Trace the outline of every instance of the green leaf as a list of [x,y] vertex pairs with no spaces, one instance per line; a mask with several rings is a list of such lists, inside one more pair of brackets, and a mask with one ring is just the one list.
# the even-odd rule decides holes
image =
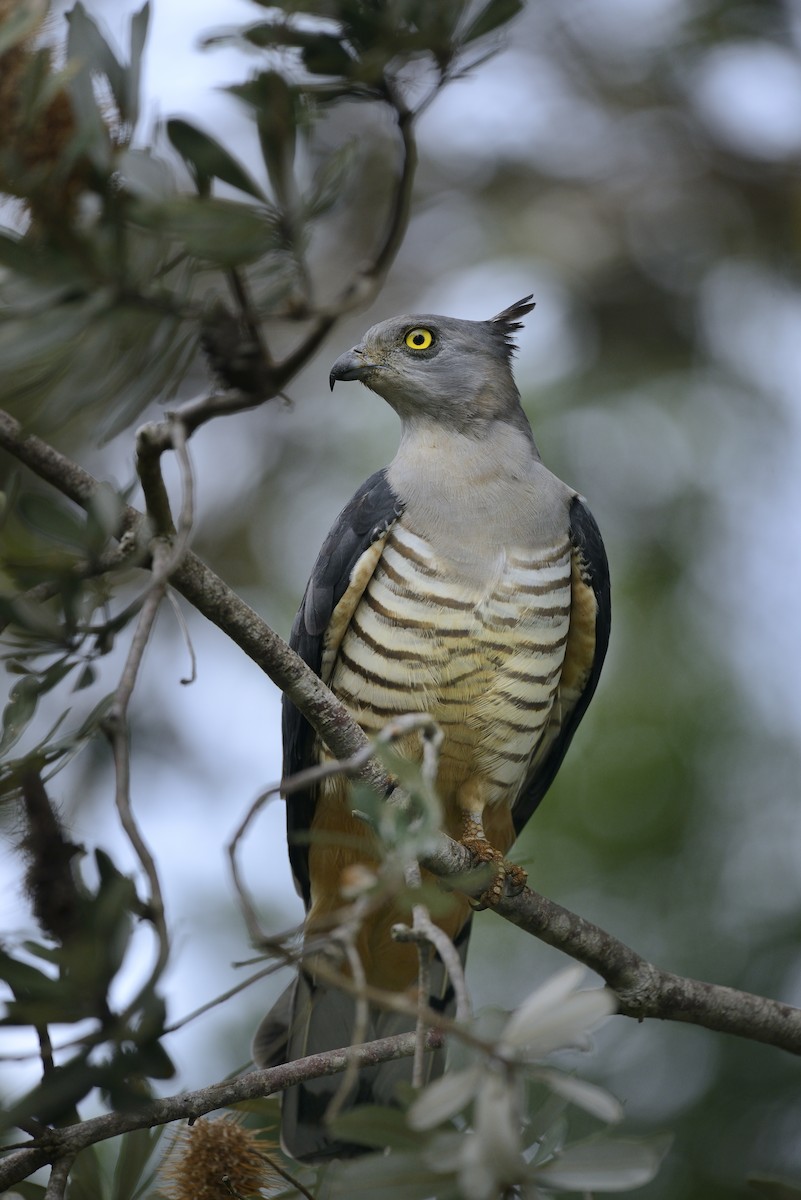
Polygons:
[[657,1137],[646,1139],[600,1137],[566,1146],[553,1161],[535,1171],[536,1182],[558,1190],[579,1191],[614,1191],[627,1190],[643,1186],[655,1177],[671,1142],[670,1137]]
[[70,56],[76,56],[94,72],[102,72],[107,79],[120,115],[123,121],[128,120],[128,89],[125,69],[118,59],[97,25],[88,14],[83,4],[79,0],[68,15],[70,26]]
[[120,180],[124,185],[126,192],[147,202],[165,202],[176,190],[171,172],[164,160],[146,149],[126,147],[119,154],[117,160],[117,168]]
[[311,187],[305,201],[307,215],[314,218],[325,214],[342,198],[345,181],[353,166],[356,156],[356,141],[349,141],[332,154],[319,166],[314,175]]
[[266,203],[264,193],[249,174],[233,157],[229,152],[212,137],[188,122],[178,118],[167,120],[167,133],[172,144],[194,172],[199,182],[213,178],[217,178],[235,188],[257,199]]
[[[43,1123],[59,1124],[66,1118],[75,1119],[75,1107],[96,1085],[96,1071],[87,1061],[89,1051],[83,1051],[67,1063],[57,1067],[45,1076],[41,1082],[9,1107],[0,1117],[0,1127],[11,1128],[34,1115]],[[96,1200],[104,1194],[97,1190],[91,1200]]]
[[[67,47],[68,60],[80,64],[71,81],[69,89],[73,113],[79,126],[76,143],[91,159],[96,168],[105,175],[111,168],[111,146],[108,130],[96,98],[92,76],[92,70],[105,70],[104,63],[95,61],[96,56],[104,57],[103,45],[109,53],[105,62],[112,74],[118,77],[121,67],[79,1],[67,15],[69,28]],[[110,85],[114,91],[115,81],[109,78]]]
[[486,1071],[483,1065],[475,1064],[463,1070],[457,1071],[450,1070],[423,1089],[410,1108],[408,1115],[409,1124],[413,1130],[420,1131],[430,1129],[453,1117],[473,1100]]
[[59,981],[45,974],[32,965],[14,958],[0,947],[0,976],[10,987],[15,997],[23,999],[44,997],[48,999],[57,994],[60,989]]
[[400,1150],[413,1150],[421,1145],[420,1135],[408,1127],[404,1114],[399,1109],[379,1106],[360,1106],[341,1114],[331,1123],[331,1127],[336,1136],[348,1141],[380,1149],[387,1147]]
[[331,76],[347,76],[353,64],[353,59],[340,39],[329,34],[319,33],[308,40],[302,51],[302,59],[307,70],[313,74]]
[[12,597],[0,596],[0,618],[7,624],[11,624],[33,636],[53,641],[61,641],[63,634],[60,623],[46,604],[40,604],[27,600],[22,596]]
[[265,71],[242,85],[236,85],[227,89],[254,109],[262,154],[270,182],[280,206],[286,207],[291,201],[294,189],[293,169],[297,130],[296,93],[277,71]]
[[433,1195],[439,1200],[449,1200],[459,1194],[443,1177],[426,1166],[418,1153],[406,1152],[387,1155],[369,1155],[344,1163],[334,1176],[339,1190],[337,1194],[349,1197],[364,1197],[370,1200],[429,1200]]
[[39,694],[42,695],[56,687],[77,664],[67,656],[59,660],[46,669],[39,677]]
[[27,274],[36,277],[42,274],[42,254],[28,239],[24,239],[5,232],[0,232],[0,265],[5,266],[20,274]]
[[124,502],[118,493],[109,485],[101,484],[89,501],[86,519],[85,545],[91,553],[98,554],[104,549],[109,538],[119,534],[124,508]]
[[20,496],[17,503],[17,509],[21,518],[27,525],[51,539],[76,549],[84,549],[86,542],[86,524],[84,515],[75,511],[51,493],[26,492]]
[[617,1099],[606,1090],[577,1077],[549,1069],[541,1069],[537,1071],[536,1078],[542,1081],[556,1094],[598,1119],[609,1124],[618,1123],[623,1119],[624,1113],[623,1107]]
[[465,44],[484,36],[510,21],[521,12],[524,6],[524,0],[491,0],[468,26],[460,37],[460,41]]
[[91,686],[96,680],[96,673],[91,664],[86,664],[80,674],[73,688],[74,693]]
[[222,199],[179,196],[163,204],[152,205],[137,203],[131,207],[132,219],[145,227],[158,229],[180,242],[196,257],[221,266],[234,266],[254,261],[278,245],[277,231],[271,216],[264,210]]
[[25,1200],[43,1200],[46,1195],[46,1189],[45,1185],[35,1184],[25,1180],[14,1184],[13,1191]]
[[767,1200],[801,1200],[801,1187],[778,1178],[758,1175],[750,1175],[747,1181],[756,1194],[763,1197]]
[[0,753],[4,753],[14,745],[23,734],[35,712],[41,688],[38,676],[26,675],[14,684],[9,694],[9,700],[4,709],[2,721],[2,734],[0,738]]
[[129,51],[130,63],[127,72],[127,89],[126,104],[130,123],[133,128],[139,118],[142,59],[147,37],[150,14],[150,5],[148,0],[138,12],[132,16],[130,30],[130,47]]
[[136,1072],[143,1074],[152,1079],[166,1080],[175,1077],[175,1065],[166,1051],[159,1043],[155,1042],[139,1048],[133,1057],[134,1059]]
[[152,1130],[144,1129],[133,1131],[122,1136],[119,1140],[119,1150],[115,1166],[110,1196],[110,1200],[134,1200],[139,1190],[148,1186],[152,1180],[153,1173],[147,1173],[147,1167],[165,1130],[165,1126],[158,1126]]

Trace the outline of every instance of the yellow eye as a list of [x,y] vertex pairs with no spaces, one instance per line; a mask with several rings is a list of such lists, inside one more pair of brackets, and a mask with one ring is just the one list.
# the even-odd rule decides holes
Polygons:
[[433,339],[433,335],[428,329],[420,328],[416,328],[409,331],[405,337],[405,343],[410,349],[420,351],[428,349],[432,345]]

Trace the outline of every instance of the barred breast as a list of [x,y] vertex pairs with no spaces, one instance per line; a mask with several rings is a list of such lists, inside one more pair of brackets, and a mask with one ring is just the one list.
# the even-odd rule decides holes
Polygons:
[[333,661],[330,685],[367,733],[374,733],[398,713],[427,712],[444,728],[438,785],[447,813],[468,806],[460,794],[467,787],[480,789],[478,810],[502,800],[513,805],[554,706],[569,632],[571,593],[571,547],[567,538],[536,550],[501,546],[484,585],[462,575],[400,518],[389,533],[364,593],[349,621]]

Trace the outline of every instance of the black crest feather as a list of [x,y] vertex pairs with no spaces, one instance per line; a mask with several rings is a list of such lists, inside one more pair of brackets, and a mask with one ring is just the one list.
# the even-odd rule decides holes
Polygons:
[[496,334],[501,338],[505,347],[509,353],[513,353],[518,347],[514,337],[515,332],[524,326],[521,318],[534,309],[533,294],[529,294],[494,316],[488,323]]

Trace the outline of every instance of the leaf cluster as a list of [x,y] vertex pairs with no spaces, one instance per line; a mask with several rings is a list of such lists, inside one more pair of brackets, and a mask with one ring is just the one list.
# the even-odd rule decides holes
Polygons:
[[542,1062],[547,1054],[586,1040],[588,1032],[613,1009],[608,992],[577,990],[583,971],[573,966],[533,993],[512,1015],[495,1010],[480,1014],[472,1026],[473,1043],[462,1044],[445,1075],[409,1097],[405,1112],[390,1108],[364,1107],[339,1116],[334,1123],[337,1136],[384,1152],[359,1158],[332,1170],[334,1196],[373,1196],[388,1200],[488,1200],[508,1194],[536,1200],[553,1192],[623,1191],[642,1186],[654,1177],[670,1142],[664,1138],[639,1139],[612,1137],[603,1130],[582,1141],[569,1141],[566,1109],[572,1104],[608,1126],[622,1120],[622,1108],[608,1092]]
[[[69,919],[62,922],[61,936],[54,946],[27,940],[16,952],[0,947],[0,977],[12,993],[0,1026],[32,1027],[43,1037],[49,1025],[78,1026],[73,1055],[56,1065],[46,1053],[42,1081],[1,1113],[3,1131],[34,1118],[43,1124],[58,1124],[74,1117],[76,1105],[97,1087],[111,1106],[123,1110],[142,1103],[149,1096],[148,1079],[170,1079],[175,1069],[159,1042],[165,1026],[165,1004],[152,987],[145,986],[132,1006],[122,1015],[114,1011],[108,994],[129,952],[135,920],[144,914],[133,881],[119,871],[106,853],[98,849],[93,856],[98,883],[90,885],[76,864],[73,868],[73,893]],[[90,1032],[82,1032],[89,1021]]]
[[41,699],[71,677],[73,694],[81,692],[95,682],[97,661],[112,650],[118,637],[136,615],[141,601],[137,598],[112,608],[112,596],[130,576],[130,565],[139,560],[135,550],[110,565],[107,556],[115,540],[122,536],[124,497],[109,487],[100,488],[85,512],[77,509],[53,493],[23,487],[16,477],[11,480],[0,525],[0,620],[6,629],[2,654],[8,673],[16,679],[10,689],[0,724],[0,796],[16,794],[25,763],[35,763],[38,769],[63,764],[96,732],[109,704],[104,698],[67,736],[60,730],[71,710],[63,710],[55,726],[18,760],[8,757],[35,717]]
[[263,5],[271,10],[269,19],[253,23],[240,31],[217,34],[207,44],[239,40],[259,48],[291,48],[298,64],[314,81],[314,95],[324,101],[350,96],[379,98],[386,94],[387,83],[401,65],[418,58],[431,58],[442,75],[451,71],[469,46],[508,23],[523,7],[522,0],[491,0],[477,11],[463,0],[443,0],[435,5],[422,0],[397,0],[393,3],[370,0],[331,0],[313,5],[289,2]]

